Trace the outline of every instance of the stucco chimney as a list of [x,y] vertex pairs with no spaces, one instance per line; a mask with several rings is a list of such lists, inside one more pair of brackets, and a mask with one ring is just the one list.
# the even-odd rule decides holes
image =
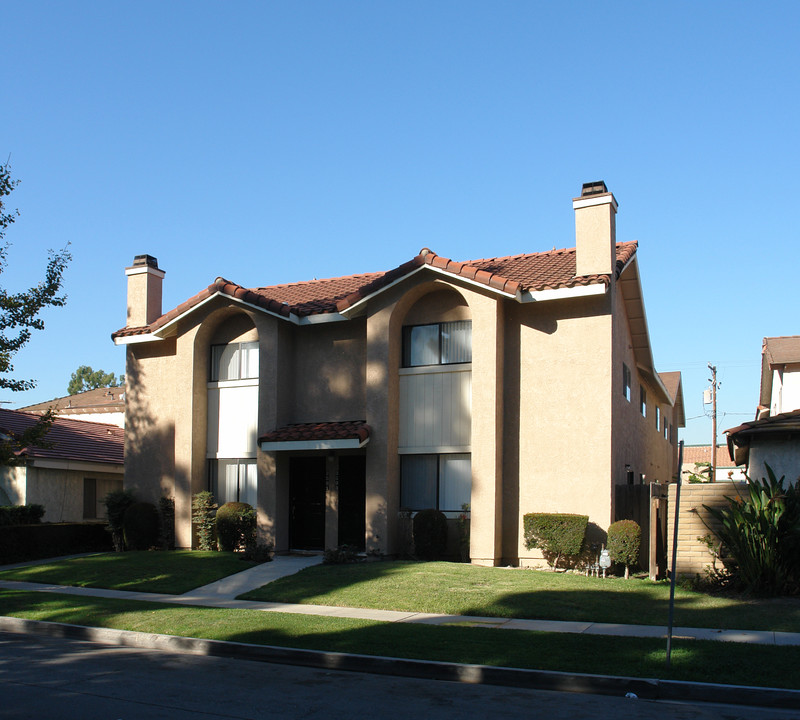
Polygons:
[[615,217],[618,205],[612,193],[608,191],[603,181],[583,184],[581,196],[572,200],[575,214],[576,240],[576,276],[582,276],[600,274],[611,274],[616,262],[615,253],[616,236],[615,229]]
[[125,269],[127,279],[127,327],[141,327],[149,324],[162,315],[162,285],[165,272],[158,268],[158,263],[155,257],[148,255],[136,255],[132,266]]

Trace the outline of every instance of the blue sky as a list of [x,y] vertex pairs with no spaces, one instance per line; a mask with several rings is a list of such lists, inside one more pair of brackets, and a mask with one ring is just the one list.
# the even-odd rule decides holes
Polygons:
[[36,390],[0,397],[14,408],[65,394],[70,375],[80,364],[123,373],[124,349],[113,346],[109,334],[125,324],[125,269],[137,253],[154,254],[165,271],[164,310],[175,306],[221,276],[251,286],[390,269],[427,247],[457,260],[574,246],[573,199],[583,182],[603,179],[619,201],[618,241],[636,240],[656,368],[683,371],[687,425],[681,436],[689,444],[710,442],[711,424],[701,403],[710,361],[718,366],[720,430],[752,418],[757,404],[761,338],[797,333],[797,208],[800,3],[474,2],[462,0],[427,2],[52,2],[5,0],[0,157],[22,183],[8,201],[22,215],[6,236],[13,246],[1,284],[14,291],[40,280],[49,249],[69,245],[74,258],[65,278],[69,305],[45,313],[46,326],[16,358],[16,376],[37,378]]

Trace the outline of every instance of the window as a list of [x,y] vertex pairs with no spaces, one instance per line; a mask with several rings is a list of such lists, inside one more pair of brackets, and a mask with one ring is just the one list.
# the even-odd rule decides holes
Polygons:
[[97,480],[93,478],[83,478],[83,519],[98,519],[97,504]]
[[655,410],[655,426],[657,431],[659,431],[661,423],[661,414],[660,407],[656,405]]
[[640,411],[642,416],[645,417],[647,416],[647,396],[646,391],[644,387],[640,387]]
[[471,362],[471,321],[467,320],[403,327],[403,367],[409,367],[466,363]]
[[216,501],[220,506],[227,502],[240,502],[249,503],[253,508],[257,507],[257,474],[256,461],[252,459],[223,459],[209,461],[210,475],[210,487]]
[[412,510],[435,508],[445,512],[460,512],[463,505],[471,502],[471,457],[469,453],[448,454],[404,455],[401,461],[401,505]]
[[212,346],[211,369],[211,381],[225,381],[258,378],[258,342],[246,342]]
[[631,372],[629,367],[623,362],[622,368],[623,374],[623,394],[626,400],[629,401],[631,400]]

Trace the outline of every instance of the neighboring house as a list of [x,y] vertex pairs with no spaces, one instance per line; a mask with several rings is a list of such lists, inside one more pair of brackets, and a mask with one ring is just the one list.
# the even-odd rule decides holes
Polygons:
[[762,364],[760,393],[756,419],[725,431],[728,436],[729,455],[737,465],[744,465],[750,478],[759,479],[767,476],[766,464],[770,466],[778,477],[785,476],[787,481],[794,482],[800,477],[800,336],[765,337],[762,346]]
[[437,507],[452,517],[468,502],[471,507],[471,560],[480,564],[532,564],[542,556],[523,545],[523,514],[540,511],[583,513],[604,529],[615,519],[615,485],[670,481],[677,473],[677,428],[684,425],[679,373],[656,373],[646,324],[635,242],[615,243],[616,200],[603,183],[594,183],[573,200],[576,224],[576,248],[468,261],[451,261],[427,249],[390,271],[248,289],[222,278],[164,315],[161,306],[163,273],[154,257],[139,255],[128,269],[128,325],[111,336],[126,348],[126,483],[142,500],[175,497],[177,545],[192,545],[191,496],[210,488],[219,502],[242,499],[257,508],[260,535],[280,551],[332,547],[345,543],[389,555],[400,551],[398,511]]
[[[124,466],[124,430],[115,425],[81,421],[57,417],[45,438],[46,447],[27,447],[18,452],[20,465],[0,467],[0,505],[41,504],[45,509],[44,522],[68,522],[103,518],[106,511],[101,501],[109,491],[122,489]],[[19,435],[39,420],[39,415],[11,410],[0,409],[0,438]]]
[[[683,445],[682,479],[687,482],[689,473],[697,473],[697,464],[712,463],[711,452],[711,445]],[[714,481],[745,480],[744,470],[736,465],[730,458],[727,445],[718,445],[716,456],[717,468]]]
[[125,385],[111,388],[100,388],[58,398],[45,402],[20,408],[19,411],[41,414],[51,409],[60,417],[67,417],[75,420],[110,423],[124,428],[125,414],[125,406],[124,397]]

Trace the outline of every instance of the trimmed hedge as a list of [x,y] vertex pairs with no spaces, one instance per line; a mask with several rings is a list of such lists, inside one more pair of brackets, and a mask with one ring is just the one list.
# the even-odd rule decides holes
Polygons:
[[127,507],[123,516],[123,527],[125,546],[127,550],[148,550],[157,545],[159,537],[159,517],[157,509],[152,503],[144,502],[136,502]]
[[641,536],[641,528],[634,520],[619,520],[608,527],[608,549],[611,560],[625,565],[625,578],[629,578],[629,568],[638,564]]
[[222,505],[216,513],[216,525],[219,550],[228,552],[249,547],[256,544],[256,512],[249,504],[240,502],[230,502]]
[[31,505],[0,506],[0,525],[26,525],[39,523],[45,512],[44,506],[37,504],[29,504]]
[[102,523],[47,523],[0,527],[0,565],[38,559],[89,552],[107,552],[113,550],[112,538]]
[[418,512],[413,519],[414,552],[417,557],[424,560],[434,560],[442,558],[445,554],[447,545],[447,521],[445,515],[437,509],[426,509]]
[[549,564],[555,569],[562,557],[575,557],[581,553],[589,518],[585,515],[558,513],[530,513],[524,515],[524,541],[527,549],[540,548]]

